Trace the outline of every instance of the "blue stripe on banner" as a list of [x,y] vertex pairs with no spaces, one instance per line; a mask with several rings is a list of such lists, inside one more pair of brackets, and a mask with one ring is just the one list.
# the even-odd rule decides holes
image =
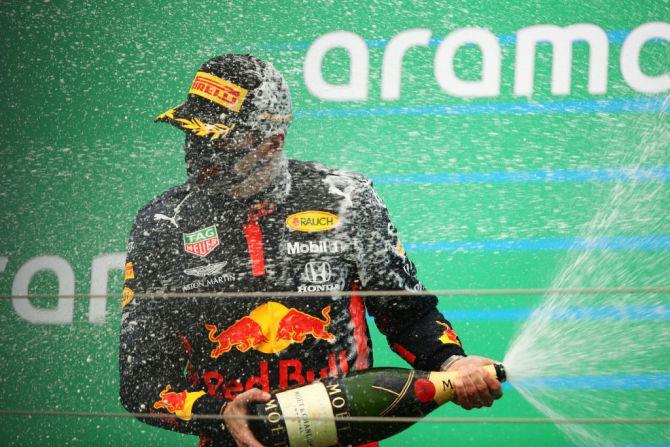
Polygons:
[[[622,390],[670,390],[670,375],[622,375],[620,376],[596,376],[552,377],[530,378],[517,381],[520,386],[526,388],[576,389],[607,390],[617,389]],[[514,385],[506,384],[508,388]]]
[[585,238],[545,239],[521,239],[465,241],[412,242],[404,245],[409,252],[422,252],[445,251],[459,252],[488,251],[533,251],[578,249],[615,250],[670,250],[670,235],[654,235],[652,236],[620,236]]
[[[313,42],[311,41],[300,41],[298,42],[290,42],[252,45],[244,44],[234,45],[241,50],[254,51],[300,51],[307,50]],[[610,30],[605,32],[611,45],[621,45],[630,32],[630,30]],[[496,36],[499,42],[502,47],[516,45],[516,34],[501,34]],[[365,41],[368,48],[374,49],[385,48],[392,39],[366,39]],[[429,47],[437,47],[444,39],[444,37],[430,39]],[[655,39],[648,42],[652,44],[664,43],[662,39]],[[576,41],[575,44],[584,44],[586,41]]]
[[666,181],[670,179],[670,166],[663,167],[625,168],[601,168],[545,170],[533,171],[489,172],[456,173],[410,174],[378,175],[370,177],[376,185],[431,184],[460,184],[483,183],[491,184],[510,183],[534,183],[567,182],[620,181]]
[[670,101],[662,97],[657,98],[600,99],[588,100],[570,100],[537,102],[483,103],[456,105],[433,105],[409,107],[365,108],[329,109],[299,111],[295,111],[296,118],[310,119],[325,118],[379,117],[396,116],[425,116],[460,115],[504,114],[551,114],[590,113],[650,112],[662,112],[670,109]]
[[[660,305],[658,306],[614,306],[592,307],[573,307],[556,309],[550,319],[556,321],[581,320],[670,320],[670,305]],[[452,309],[443,312],[444,317],[451,321],[527,321],[536,308],[504,308],[502,309]]]

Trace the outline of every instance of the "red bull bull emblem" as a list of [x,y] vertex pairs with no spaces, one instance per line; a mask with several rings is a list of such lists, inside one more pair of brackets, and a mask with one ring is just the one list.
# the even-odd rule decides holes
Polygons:
[[122,294],[122,304],[121,306],[122,310],[133,300],[134,296],[134,291],[128,287],[124,287]]
[[447,324],[439,321],[435,321],[439,325],[445,327],[443,332],[439,339],[443,344],[452,344],[461,345],[460,341],[454,330]]
[[218,327],[210,324],[205,324],[205,328],[209,331],[209,340],[217,344],[210,354],[211,358],[217,358],[235,347],[241,352],[245,352],[252,348],[264,353],[277,353],[285,349],[293,343],[303,343],[309,334],[316,339],[331,341],[335,340],[335,335],[326,330],[331,321],[329,314],[331,309],[328,305],[321,312],[323,319],[308,314],[293,308],[289,308],[277,302],[268,302],[253,310],[248,316],[243,317],[224,330],[217,334]]
[[127,262],[125,265],[124,276],[124,280],[135,279],[134,268],[134,266],[132,262]]
[[161,399],[153,404],[153,409],[166,409],[169,413],[174,414],[180,418],[187,421],[191,419],[192,409],[193,405],[197,399],[206,393],[204,391],[192,392],[183,391],[181,392],[175,392],[171,391],[171,385],[167,385],[159,395]]

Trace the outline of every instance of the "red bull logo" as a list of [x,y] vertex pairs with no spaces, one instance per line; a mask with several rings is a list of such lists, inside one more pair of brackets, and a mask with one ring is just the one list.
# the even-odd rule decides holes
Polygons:
[[437,321],[435,322],[439,325],[445,327],[443,332],[439,339],[443,344],[455,344],[460,346],[461,344],[459,339],[455,332],[448,324]]
[[215,335],[218,329],[217,326],[206,324],[204,325],[209,332],[209,340],[217,344],[216,348],[212,350],[211,357],[216,358],[236,347],[239,351],[244,352],[256,347],[263,343],[267,342],[268,340],[263,333],[261,325],[247,315],[236,322],[231,326],[217,335]]
[[[331,352],[319,362],[308,368],[301,359],[281,359],[275,364],[271,366],[267,360],[260,361],[258,375],[238,377],[224,377],[219,370],[206,371],[201,375],[203,385],[209,395],[232,400],[239,394],[254,387],[256,387],[268,392],[278,387],[283,388],[295,385],[301,385],[314,382],[316,380],[348,373],[350,371],[348,354],[346,350]],[[247,369],[251,374],[251,368]]]
[[292,308],[288,312],[279,323],[276,340],[286,340],[301,343],[305,340],[307,335],[311,335],[316,339],[321,339],[329,341],[334,340],[335,336],[326,330],[331,321],[329,314],[330,310],[330,306],[326,306],[322,311],[323,320]]
[[182,419],[187,421],[191,419],[192,408],[196,400],[206,393],[204,391],[190,392],[185,391],[179,392],[175,392],[171,391],[171,385],[168,384],[159,394],[160,400],[154,403],[153,408],[156,409],[164,409]]
[[159,409],[164,408],[169,412],[174,414],[175,412],[183,409],[186,399],[186,391],[180,392],[175,392],[171,391],[171,385],[167,385],[164,390],[160,392],[159,396],[161,400],[155,402],[153,406],[155,409]]
[[303,343],[309,334],[315,339],[331,341],[336,337],[326,329],[332,323],[329,314],[331,309],[328,305],[320,312],[323,318],[319,318],[293,308],[289,308],[277,302],[268,302],[256,308],[248,315],[238,320],[229,327],[217,334],[218,329],[216,325],[205,324],[205,328],[209,331],[209,340],[217,344],[210,355],[214,359],[229,351],[234,347],[240,351],[245,352],[252,348],[264,353],[277,353],[285,349],[293,343]]
[[134,266],[132,262],[127,262],[125,265],[124,276],[124,280],[135,279],[134,268]]
[[124,287],[122,294],[122,307],[121,305],[122,310],[133,300],[134,296],[134,291],[128,287]]

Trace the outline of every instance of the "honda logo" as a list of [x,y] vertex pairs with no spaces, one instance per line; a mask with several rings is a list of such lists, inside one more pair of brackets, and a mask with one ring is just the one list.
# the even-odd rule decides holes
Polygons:
[[321,262],[314,261],[308,262],[305,266],[305,274],[307,281],[318,284],[326,282],[330,280],[331,276],[331,265],[327,262]]

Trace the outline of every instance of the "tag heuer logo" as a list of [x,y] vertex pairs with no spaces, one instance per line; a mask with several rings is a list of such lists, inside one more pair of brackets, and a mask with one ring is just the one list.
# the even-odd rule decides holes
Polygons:
[[212,225],[211,227],[204,228],[192,233],[183,233],[184,247],[185,251],[192,254],[203,257],[208,255],[212,250],[218,246],[220,242],[217,231],[216,226]]
[[209,264],[197,267],[186,269],[183,271],[188,275],[202,277],[214,275],[218,275],[226,265],[228,263],[224,261],[219,263]]

